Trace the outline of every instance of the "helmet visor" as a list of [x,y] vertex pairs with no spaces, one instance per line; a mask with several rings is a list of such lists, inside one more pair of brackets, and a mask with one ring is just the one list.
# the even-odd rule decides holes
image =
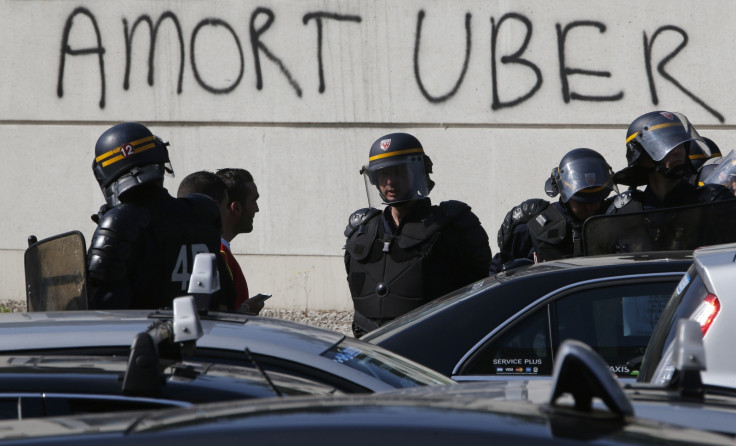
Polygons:
[[703,182],[705,184],[721,184],[733,190],[736,182],[736,152],[732,151],[727,156],[723,157],[717,167]]
[[384,205],[392,205],[420,199],[427,197],[429,192],[422,156],[410,156],[398,160],[386,161],[366,166],[362,170],[365,183],[369,206],[378,208]]
[[589,157],[587,158],[579,158],[572,161],[561,166],[559,171],[560,179],[559,183],[561,199],[566,204],[572,197],[577,201],[586,203],[599,202],[605,200],[611,192],[616,189],[612,179],[612,170],[606,163],[602,162],[600,158]]
[[679,145],[692,141],[696,142],[705,156],[709,157],[711,153],[710,149],[684,115],[677,113],[662,112],[656,117],[647,122],[640,131],[630,135],[627,139],[627,143],[633,139],[636,139],[654,161],[658,162],[665,158],[668,153]]

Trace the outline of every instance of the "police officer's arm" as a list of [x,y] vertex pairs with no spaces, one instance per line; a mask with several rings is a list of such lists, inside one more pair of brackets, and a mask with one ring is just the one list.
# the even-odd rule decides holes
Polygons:
[[489,238],[478,218],[467,204],[455,201],[447,201],[440,204],[445,214],[452,218],[452,225],[458,241],[457,251],[457,261],[464,267],[460,270],[467,275],[462,281],[466,284],[489,276],[492,255],[489,243]]
[[123,309],[130,308],[132,300],[132,289],[130,279],[132,271],[132,263],[137,255],[136,242],[147,224],[147,214],[127,205],[121,205],[110,210],[103,215],[91,240],[88,256],[89,305],[91,309],[99,308],[116,309]]
[[514,230],[517,225],[527,223],[533,217],[541,212],[549,206],[550,202],[543,199],[529,199],[512,208],[506,215],[498,232],[497,241],[500,251],[512,252],[511,247],[511,243],[514,236]]

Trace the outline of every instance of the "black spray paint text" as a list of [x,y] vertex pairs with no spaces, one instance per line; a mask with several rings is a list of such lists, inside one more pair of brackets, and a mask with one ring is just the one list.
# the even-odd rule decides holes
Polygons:
[[[531,60],[524,55],[534,35],[533,22],[521,13],[508,13],[498,18],[490,17],[489,30],[491,46],[491,67],[490,80],[492,92],[489,110],[504,110],[532,100],[545,81],[538,61]],[[239,88],[245,73],[245,59],[242,39],[233,25],[220,18],[206,18],[199,21],[188,37],[190,70],[198,86],[213,94],[228,94]],[[578,20],[567,23],[555,23],[560,97],[565,105],[575,101],[610,102],[621,101],[626,93],[623,88],[605,82],[612,77],[610,72],[592,67],[574,67],[567,64],[571,31],[575,30],[575,43],[579,46],[586,33],[606,34],[608,28],[603,22],[592,20]],[[666,81],[721,122],[725,121],[724,116],[677,79],[676,74],[667,70],[667,66],[688,44],[688,35],[685,30],[674,25],[660,26],[652,32],[643,31],[643,64],[652,105],[660,103],[655,74]],[[105,46],[95,14],[87,8],[78,7],[67,17],[62,35],[57,87],[57,96],[63,99],[65,66],[77,57],[96,56],[99,64],[100,84],[99,108],[105,108],[106,100]],[[170,22],[169,30],[173,27],[179,46],[178,60],[165,63],[178,63],[177,94],[182,94],[186,55],[186,40],[178,15],[167,10],[155,20],[148,15],[142,15],[131,22],[126,18],[122,19],[121,27],[125,42],[125,70],[123,89],[129,91],[132,54],[142,49],[134,44],[136,33],[146,29],[149,33],[148,57],[147,83],[154,86],[155,49],[161,24]],[[239,52],[239,74],[226,87],[215,87],[199,72],[195,49],[200,32],[207,27],[223,27],[231,37]],[[473,16],[469,11],[458,18],[447,17],[447,26],[464,26],[465,53],[460,74],[446,93],[429,93],[421,74],[427,70],[443,69],[435,66],[427,67],[422,65],[422,53],[437,49],[422,47],[422,34],[431,31],[424,28],[424,22],[427,12],[420,10],[416,15],[413,56],[414,80],[421,95],[431,104],[441,104],[453,98],[466,81],[466,75],[471,58],[474,37]],[[302,85],[289,68],[289,61],[284,59],[265,43],[264,35],[276,19],[276,13],[269,8],[258,7],[251,13],[248,30],[254,70],[256,88],[262,91],[264,83],[261,65],[263,57],[277,66],[281,75],[285,77],[297,98],[302,98]],[[361,16],[318,11],[302,15],[302,23],[307,30],[314,24],[316,52],[316,74],[319,94],[327,90],[322,53],[325,26],[335,26],[335,22],[348,23],[344,26],[359,26],[363,20]],[[521,88],[525,93],[513,98],[503,97],[501,92],[508,90],[499,81],[498,72],[507,66],[522,67],[533,75],[533,83]],[[498,47],[499,34],[510,24],[521,25],[525,31],[522,43],[513,51],[502,54]],[[92,25],[95,35],[90,37],[89,46],[81,48],[70,46],[69,39],[72,28],[83,19]],[[653,50],[659,37],[665,34],[678,36],[681,43],[661,60],[653,60]],[[600,88],[605,94],[575,90],[576,76],[602,77]]]

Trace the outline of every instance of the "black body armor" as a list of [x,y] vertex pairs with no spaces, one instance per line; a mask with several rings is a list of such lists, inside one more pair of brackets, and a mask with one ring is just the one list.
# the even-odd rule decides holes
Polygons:
[[570,215],[562,204],[558,202],[551,204],[535,216],[529,220],[528,225],[538,262],[578,256],[583,255],[583,247],[581,237],[581,225]]
[[207,197],[194,195],[179,199],[171,197],[165,189],[157,186],[134,191],[135,198],[110,209],[102,215],[88,250],[88,268],[90,291],[90,308],[113,308],[150,309],[170,307],[173,299],[186,294],[195,256],[202,252],[216,253],[220,272],[221,291],[215,295],[211,308],[223,305],[231,308],[234,304],[234,288],[219,254],[220,240],[220,221],[219,212],[214,202]]
[[440,206],[434,206],[426,199],[418,202],[410,215],[404,219],[397,234],[393,234],[379,211],[372,209],[360,210],[353,214],[345,233],[347,237],[345,259],[349,285],[356,312],[355,323],[366,332],[379,326],[434,299],[488,275],[490,260],[490,252],[487,235],[468,205],[457,201],[442,202]]

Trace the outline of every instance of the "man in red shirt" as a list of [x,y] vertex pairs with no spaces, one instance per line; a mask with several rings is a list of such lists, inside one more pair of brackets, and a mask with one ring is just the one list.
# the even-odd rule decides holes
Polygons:
[[[224,169],[216,173],[205,171],[195,172],[184,178],[180,184],[177,194],[179,197],[194,193],[198,193],[206,195],[213,199],[219,207],[222,224],[221,229],[221,244],[220,248],[235,286],[237,296],[233,310],[243,312],[258,314],[264,306],[263,300],[257,299],[246,302],[249,298],[249,293],[247,283],[241,268],[230,250],[230,242],[240,232],[251,232],[253,228],[253,218],[258,209],[256,202],[258,195],[256,187],[251,175],[243,169]],[[219,172],[223,173],[228,182],[219,175]]]
[[255,214],[259,211],[257,202],[259,195],[257,187],[252,176],[247,170],[238,168],[226,168],[216,171],[217,176],[222,179],[227,186],[229,200],[226,213],[223,217],[221,249],[231,270],[237,291],[236,309],[240,309],[243,304],[247,306],[246,311],[257,313],[263,308],[263,301],[259,299],[246,303],[249,298],[247,283],[243,273],[238,263],[230,251],[230,242],[239,234],[252,232]]

